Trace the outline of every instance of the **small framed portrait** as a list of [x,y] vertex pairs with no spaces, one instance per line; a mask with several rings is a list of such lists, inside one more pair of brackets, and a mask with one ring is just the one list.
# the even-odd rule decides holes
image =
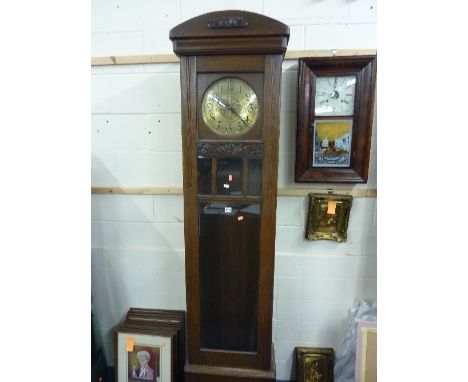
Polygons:
[[132,352],[127,352],[128,364],[128,381],[145,381],[158,382],[160,379],[159,371],[160,373],[160,352],[161,348],[158,346],[155,347],[135,345]]
[[117,336],[118,348],[118,382],[172,382],[172,362],[171,358],[172,346],[172,338],[161,336],[136,333],[128,333],[118,332]]

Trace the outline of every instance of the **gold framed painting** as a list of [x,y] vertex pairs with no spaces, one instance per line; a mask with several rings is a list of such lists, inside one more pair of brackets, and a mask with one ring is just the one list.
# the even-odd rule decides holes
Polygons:
[[320,348],[296,347],[297,367],[297,382],[333,382],[334,352],[333,348]]
[[350,213],[353,199],[351,195],[318,194],[314,193],[309,193],[309,207],[306,231],[306,239],[311,240],[333,240],[339,242],[346,242],[347,238],[347,232]]

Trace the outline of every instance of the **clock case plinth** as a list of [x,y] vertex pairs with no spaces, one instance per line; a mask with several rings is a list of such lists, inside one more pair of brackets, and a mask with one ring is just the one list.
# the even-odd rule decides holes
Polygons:
[[[208,13],[189,20],[173,28],[170,33],[174,51],[180,58],[182,143],[184,195],[184,225],[187,311],[187,359],[185,369],[185,382],[235,381],[274,381],[276,376],[272,336],[272,324],[277,188],[281,78],[283,58],[289,38],[289,27],[273,19],[254,13],[234,10]],[[219,78],[235,76],[252,85],[258,96],[260,113],[254,127],[241,136],[217,136],[205,127],[201,113],[202,97],[209,85]],[[206,339],[206,316],[211,320],[220,312],[211,313],[203,293],[211,298],[217,286],[232,275],[237,275],[238,294],[229,284],[224,297],[223,319],[232,327],[233,320],[239,319],[245,327],[252,326],[238,342],[232,333],[223,333],[224,337]],[[260,160],[260,189],[254,197],[246,190],[250,190],[250,177],[242,175],[241,195],[219,194],[216,173],[220,157],[227,161],[231,158],[241,158],[244,174],[250,171],[250,160]],[[258,232],[257,236],[236,229],[235,223],[225,219],[219,224],[206,224],[208,214],[201,216],[209,201],[214,204],[237,203],[245,212],[255,205],[261,212],[256,215],[247,213],[242,223],[248,224],[251,215]],[[234,232],[240,235],[236,240],[245,242],[237,251],[227,247],[225,251],[203,250],[208,236],[216,241],[217,234],[206,235],[202,231],[206,225],[212,230],[224,230],[227,238]],[[200,158],[207,157],[212,165],[206,166],[212,177],[207,187],[211,194],[202,193]],[[221,268],[228,272],[220,277],[207,270],[217,269],[209,263],[219,261],[217,255],[228,258]],[[243,296],[248,307],[242,314],[229,309],[229,305],[239,303],[239,295]],[[215,347],[221,340],[234,345],[232,349],[227,346]],[[250,255],[251,248],[255,248],[254,261]],[[214,334],[221,328],[211,326]],[[247,292],[253,287],[254,298]],[[217,309],[218,300],[213,303],[213,310]],[[240,317],[231,317],[230,312]]]

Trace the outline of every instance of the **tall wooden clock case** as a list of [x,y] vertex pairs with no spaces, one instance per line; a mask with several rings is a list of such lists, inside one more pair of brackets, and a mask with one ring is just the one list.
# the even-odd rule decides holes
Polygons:
[[239,11],[223,11],[205,14],[186,21],[169,31],[175,53],[180,57],[181,85],[184,201],[187,315],[187,362],[185,368],[186,382],[199,381],[275,381],[275,367],[272,343],[272,320],[279,129],[281,66],[289,37],[289,27],[275,20],[255,13]]

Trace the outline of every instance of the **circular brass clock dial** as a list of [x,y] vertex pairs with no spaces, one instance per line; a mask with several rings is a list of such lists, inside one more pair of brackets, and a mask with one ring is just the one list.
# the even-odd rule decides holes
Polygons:
[[229,136],[241,135],[252,129],[257,120],[259,112],[259,107],[257,95],[251,86],[243,80],[233,77],[226,77],[216,81],[209,86],[204,95],[202,101],[202,113],[203,119],[207,127],[218,135]]

